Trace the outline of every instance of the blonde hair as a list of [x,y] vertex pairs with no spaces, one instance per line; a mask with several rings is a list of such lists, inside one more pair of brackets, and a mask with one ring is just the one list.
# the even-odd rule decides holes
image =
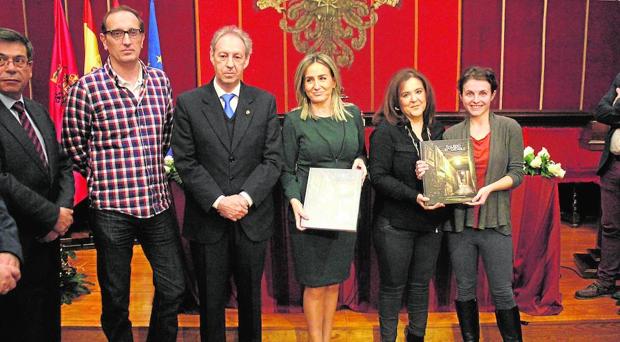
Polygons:
[[301,110],[300,116],[301,120],[305,120],[309,117],[316,120],[318,117],[310,111],[310,100],[306,94],[305,90],[304,79],[305,73],[309,66],[314,63],[318,63],[327,67],[331,75],[335,82],[335,86],[331,95],[332,118],[337,121],[347,121],[346,116],[352,117],[352,114],[345,108],[346,104],[341,100],[341,80],[339,71],[332,58],[325,54],[321,53],[314,53],[305,56],[298,65],[295,74],[295,90],[298,106]]

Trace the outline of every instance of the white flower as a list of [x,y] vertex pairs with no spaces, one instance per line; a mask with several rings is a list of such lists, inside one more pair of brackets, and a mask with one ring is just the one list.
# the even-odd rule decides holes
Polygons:
[[164,165],[164,169],[166,174],[169,174],[171,170],[171,167],[167,165]]
[[533,168],[540,168],[542,164],[542,160],[540,156],[536,156],[530,163],[530,166]]
[[556,163],[558,164],[553,163],[553,164],[548,165],[548,171],[556,177],[563,178],[564,178],[566,172],[565,170],[561,168],[561,163]]
[[171,167],[174,163],[174,160],[172,156],[168,155],[164,158],[164,162],[165,166]]
[[534,149],[532,147],[528,146],[524,149],[523,154],[524,158],[529,155],[533,155],[534,153]]
[[550,156],[546,148],[545,147],[541,147],[543,148],[538,152],[537,156],[542,158],[543,157],[551,158],[550,157]]

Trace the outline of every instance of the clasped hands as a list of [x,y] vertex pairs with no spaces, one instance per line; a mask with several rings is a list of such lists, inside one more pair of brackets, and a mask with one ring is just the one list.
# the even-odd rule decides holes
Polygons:
[[220,201],[217,206],[217,210],[220,216],[225,218],[234,222],[242,219],[248,212],[249,208],[249,204],[247,200],[239,194],[235,194],[237,195],[232,195],[223,197]]
[[20,268],[20,263],[18,258],[14,255],[5,251],[0,254],[0,296],[7,293],[14,288],[21,277]]
[[72,224],[73,222],[73,210],[68,208],[60,207],[59,212],[58,218],[52,230],[48,232],[45,236],[39,239],[40,242],[45,243],[50,242],[56,240],[59,236],[64,236]]

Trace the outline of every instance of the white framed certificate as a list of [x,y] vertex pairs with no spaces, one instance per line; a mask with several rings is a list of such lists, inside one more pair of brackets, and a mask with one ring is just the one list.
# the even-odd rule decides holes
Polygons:
[[309,173],[304,202],[304,210],[308,217],[308,220],[302,219],[301,226],[307,228],[356,232],[358,217],[361,193],[363,183],[361,170],[353,169],[310,168]]

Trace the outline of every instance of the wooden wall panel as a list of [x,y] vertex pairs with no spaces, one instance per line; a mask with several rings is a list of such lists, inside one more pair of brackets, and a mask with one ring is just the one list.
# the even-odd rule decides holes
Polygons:
[[29,37],[34,47],[35,55],[33,65],[33,76],[31,82],[33,94],[33,99],[45,105],[49,104],[49,78],[51,57],[53,40],[53,24],[54,20],[53,15],[54,2],[49,0],[37,0],[35,1],[26,1],[27,22]]
[[214,75],[212,65],[209,58],[210,46],[210,40],[217,29],[226,25],[239,25],[239,20],[238,16],[239,10],[239,1],[230,0],[225,2],[217,0],[196,0],[195,4],[196,14],[199,16],[197,21],[199,26],[198,33],[200,40],[200,45],[198,55],[200,68],[199,72],[200,76],[198,85],[202,85],[210,82]]
[[584,103],[583,110],[588,111],[592,110],[601,98],[607,91],[616,74],[620,73],[620,2],[598,1],[594,1],[590,0],[590,16],[588,30],[588,41],[586,63],[586,69],[584,93]]
[[548,4],[546,42],[545,77],[544,76],[543,108],[547,110],[568,110],[578,108],[580,99],[583,52],[583,40],[586,4],[583,0],[550,0]]
[[[284,60],[285,56],[284,45],[284,36],[278,28],[274,28],[278,23],[281,17],[276,11],[259,11],[253,2],[244,0],[242,8],[242,14],[241,27],[251,36],[253,43],[253,51],[249,65],[244,74],[244,81],[250,85],[259,86],[273,94],[277,100],[277,111],[281,113],[285,112],[285,83]],[[268,35],[263,33],[273,31],[273,34]]]
[[460,43],[459,29],[460,19],[459,6],[461,0],[432,1],[426,0],[419,2],[419,42],[418,49],[419,53],[418,62],[419,70],[427,76],[435,89],[437,106],[437,111],[457,111],[457,101],[456,83],[459,72],[459,54],[458,47]]
[[[620,25],[610,25],[620,18],[620,2],[587,0],[532,0],[514,1],[480,0],[456,1],[404,0],[395,8],[383,6],[377,10],[379,20],[375,27],[367,31],[368,39],[363,51],[355,51],[355,61],[352,67],[343,69],[343,84],[350,101],[356,103],[365,111],[375,111],[381,102],[386,85],[393,73],[402,68],[417,65],[430,79],[436,90],[439,111],[457,111],[456,90],[457,72],[474,63],[492,67],[504,81],[501,109],[530,111],[545,110],[587,111],[591,109],[607,89],[620,64]],[[293,84],[294,71],[302,56],[293,46],[290,34],[283,34],[278,25],[281,17],[274,9],[258,10],[253,0],[196,0],[190,1],[156,0],[164,67],[171,80],[175,96],[196,86],[210,81],[213,75],[209,54],[209,40],[217,28],[231,24],[239,25],[248,30],[255,42],[255,52],[245,76],[247,82],[271,91],[278,98],[278,112],[285,112],[296,106]],[[32,80],[33,98],[47,104],[49,68],[53,35],[53,0],[25,0],[27,23],[23,22],[22,0],[5,0],[0,15],[0,25],[28,32],[35,47],[34,75]],[[82,0],[67,0],[67,13],[78,65],[81,71],[83,62]],[[98,33],[101,20],[107,9],[109,0],[90,0]],[[132,6],[141,12],[148,28],[148,0],[120,0],[121,4]],[[543,24],[546,23],[544,65],[543,60]],[[505,24],[503,60],[501,56],[502,41],[502,24]],[[104,60],[108,56],[100,44],[100,52]],[[146,59],[148,41],[141,56]],[[546,21],[543,21],[545,2],[547,6]],[[585,44],[585,74],[582,70]],[[502,23],[502,8],[507,19]],[[500,102],[496,100],[493,105],[496,109]],[[584,45],[584,30],[588,37]],[[589,14],[586,26],[586,9]],[[504,74],[499,73],[503,64]],[[463,11],[459,17],[459,5]]]
[[373,61],[374,63],[372,68],[374,73],[371,84],[374,95],[374,99],[372,109],[375,110],[380,107],[390,79],[394,73],[403,68],[414,66],[414,47],[417,42],[415,31],[415,23],[416,17],[414,1],[403,1],[397,8],[386,7],[382,7],[379,14],[379,19],[373,31],[374,38]]
[[[501,47],[502,39],[501,34],[502,22],[502,1],[492,0],[472,0],[463,2],[463,19],[461,68],[463,70],[472,65],[477,65],[491,68],[495,71],[498,82],[501,77]],[[499,98],[500,89],[498,89],[498,94],[492,104],[492,108],[498,108],[500,103]]]
[[503,90],[503,109],[526,110],[535,110],[539,109],[540,89],[543,12],[544,1],[536,0],[525,0],[521,1],[506,1],[506,18]]

